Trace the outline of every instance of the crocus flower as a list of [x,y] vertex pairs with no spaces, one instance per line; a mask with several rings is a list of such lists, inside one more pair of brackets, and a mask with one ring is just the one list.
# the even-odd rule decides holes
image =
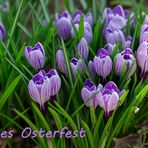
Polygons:
[[82,37],[77,47],[78,51],[84,60],[87,60],[88,59],[89,51],[88,44],[85,38],[83,37]]
[[134,61],[134,65],[128,77],[128,79],[135,73],[137,65],[136,62],[136,60],[131,49],[129,48],[124,49],[121,53],[118,53],[115,57],[115,71],[118,76],[120,76],[122,71],[122,69],[125,63],[126,65],[126,71],[128,71],[128,70],[133,63]]
[[105,37],[107,42],[107,43],[116,44],[119,40],[124,48],[125,47],[125,43],[126,43],[125,37],[122,31],[118,30],[114,31],[110,29],[108,29],[107,28]]
[[138,48],[137,55],[137,60],[138,64],[141,69],[142,73],[141,74],[143,75],[148,72],[148,42],[146,41],[145,41],[141,43]]
[[64,55],[62,49],[59,49],[56,54],[56,62],[58,67],[60,71],[61,72],[65,74],[66,76],[67,74],[67,70],[66,63],[64,57]]
[[81,16],[84,16],[83,12],[81,10],[77,10],[77,12],[76,10],[72,18],[74,24],[75,23],[79,23],[80,21]]
[[74,76],[75,79],[76,77],[76,76],[78,69],[80,69],[84,70],[84,66],[81,59],[78,60],[77,58],[72,58],[71,63],[72,72]]
[[51,83],[50,79],[46,76],[42,75],[40,71],[39,73],[35,75],[32,79],[32,80],[29,81],[28,88],[29,93],[33,100],[39,104],[41,109],[45,109],[44,108],[45,101],[46,102],[50,99],[51,91]]
[[84,16],[84,20],[90,24],[92,27],[93,23],[93,17],[91,12],[89,12]]
[[45,57],[45,52],[43,47],[41,43],[38,42],[34,47],[28,46],[25,47],[25,49],[24,54],[27,60],[32,67],[36,70],[38,70],[44,67]]
[[144,41],[148,41],[148,24],[144,24],[141,29],[140,38],[140,43]]
[[98,105],[98,98],[102,97],[101,96],[101,92],[103,88],[103,87],[100,83],[97,88],[94,83],[88,79],[85,81],[85,82],[84,86],[81,91],[81,95],[84,102],[88,101],[88,103],[86,104],[88,107],[93,106],[95,109]]
[[4,41],[5,40],[5,36],[6,32],[5,34],[5,29],[3,25],[0,23],[0,40]]
[[104,109],[106,118],[108,118],[109,117],[111,112],[115,109],[118,103],[120,95],[119,96],[120,91],[119,90],[114,82],[111,81],[107,83],[104,87],[102,92],[100,93],[103,94],[98,97],[98,102],[101,108],[102,107]]
[[109,56],[108,52],[103,48],[102,47],[99,51],[98,49],[97,55],[95,56],[93,61],[95,70],[99,77],[100,76],[104,78],[102,79],[106,79],[106,77],[111,73],[112,67],[112,61],[110,57]]
[[88,64],[88,71],[89,71],[91,76],[94,77],[96,74],[95,68],[93,62],[90,60]]
[[106,44],[104,48],[108,51],[109,55],[111,56],[114,49],[116,45],[117,44],[113,44],[110,43]]
[[71,17],[67,11],[65,11],[60,15],[61,14],[56,14],[55,21],[54,19],[54,24],[58,25],[57,26],[57,32],[58,36],[63,38],[64,41],[65,39],[65,41],[70,39],[72,37],[71,32],[72,26],[71,21]]

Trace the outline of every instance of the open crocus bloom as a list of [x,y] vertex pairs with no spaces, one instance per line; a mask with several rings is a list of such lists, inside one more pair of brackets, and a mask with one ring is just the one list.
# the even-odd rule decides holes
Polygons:
[[98,98],[100,98],[101,92],[103,88],[103,86],[101,84],[96,87],[93,82],[91,82],[88,78],[85,82],[84,86],[81,91],[81,95],[84,102],[88,101],[87,106],[93,106],[95,109],[98,105]]
[[115,71],[118,76],[120,76],[122,71],[122,69],[125,63],[126,65],[126,71],[128,71],[128,70],[134,61],[134,66],[133,66],[131,71],[128,77],[128,79],[133,75],[135,71],[137,66],[136,61],[136,60],[131,49],[130,48],[126,48],[126,49],[122,51],[123,52],[117,54],[115,57],[115,64],[116,62],[115,67]]
[[111,73],[112,67],[112,62],[111,58],[110,58],[108,53],[105,49],[101,48],[102,49],[98,50],[97,55],[95,56],[93,61],[95,70],[97,74],[97,75],[103,77],[103,79],[107,79],[105,78]]

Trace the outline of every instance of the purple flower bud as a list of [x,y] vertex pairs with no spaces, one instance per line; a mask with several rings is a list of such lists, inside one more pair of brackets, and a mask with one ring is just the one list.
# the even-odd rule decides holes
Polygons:
[[59,49],[56,54],[56,62],[58,67],[60,71],[61,72],[65,74],[66,76],[67,74],[67,70],[66,63],[64,57],[64,55],[62,49]]
[[125,47],[125,41],[126,43],[125,38],[123,32],[119,30],[115,31],[113,31],[109,29],[107,29],[106,32],[106,39],[107,43],[116,44],[120,39],[120,43],[121,42],[123,47]]
[[112,67],[112,61],[110,57],[109,56],[108,52],[103,48],[99,49],[101,50],[98,50],[97,54],[94,58],[93,62],[94,64],[95,70],[99,77],[100,76],[104,78],[102,79],[106,79],[106,77],[111,73]]
[[72,28],[71,22],[70,19],[66,18],[67,17],[63,17],[58,21],[57,26],[57,30],[58,36],[63,38],[64,41],[65,39],[65,41],[70,39],[72,36],[71,32]]
[[141,29],[140,39],[140,43],[144,41],[148,41],[148,24],[144,24]]
[[95,86],[93,82],[91,82],[88,78],[85,82],[84,86],[81,91],[81,95],[84,102],[87,102],[85,101],[89,100],[87,104],[88,107],[93,106],[95,109],[98,105],[98,97],[99,99],[102,95],[101,96],[101,92],[103,88],[103,87],[100,83],[97,88],[96,86]]
[[48,77],[46,76],[41,75],[40,72],[34,76],[32,80],[29,81],[28,88],[29,93],[33,100],[39,104],[41,109],[45,108],[44,107],[44,103],[50,99],[51,91],[51,83]]
[[103,20],[107,19],[109,14],[112,14],[112,10],[109,8],[105,8],[103,12]]
[[144,24],[148,24],[148,15],[145,16]]
[[100,94],[100,97],[98,98],[98,102],[101,108],[102,107],[104,109],[106,117],[108,118],[110,114],[116,107],[118,103],[119,99],[119,95],[118,93],[119,91],[115,83],[113,82],[108,82],[104,87],[103,91],[102,92],[102,98]]
[[106,44],[104,48],[108,51],[109,55],[111,56],[114,49],[116,45],[117,44],[112,45],[114,44],[109,43],[107,44]]
[[94,77],[95,77],[96,73],[94,65],[92,61],[90,60],[88,64],[88,71],[89,71],[91,76]]
[[89,51],[88,44],[85,38],[83,37],[82,37],[77,47],[78,51],[82,57],[85,61],[88,59]]
[[34,47],[28,46],[25,47],[25,49],[24,54],[27,60],[32,67],[36,70],[38,70],[44,67],[45,57],[45,52],[43,47],[42,44],[38,42]]
[[0,22],[0,40],[4,41],[5,40],[6,32],[4,27]]
[[126,37],[125,48],[130,48],[132,41],[132,37],[130,35]]
[[117,75],[120,76],[122,71],[122,69],[125,63],[126,65],[126,71],[128,71],[128,70],[133,63],[133,62],[135,63],[128,77],[128,79],[135,73],[137,65],[136,62],[136,60],[131,49],[129,48],[124,49],[121,53],[118,53],[115,57],[115,70]]
[[144,73],[148,72],[148,42],[145,41],[141,43],[138,48],[137,55],[137,61],[140,68],[141,68],[142,74],[146,74]]
[[84,66],[80,58],[79,60],[76,58],[72,58],[71,63],[72,72],[74,76],[75,79],[76,77],[76,76],[78,69],[80,69],[84,70]]
[[93,17],[91,12],[88,12],[84,17],[84,21],[88,22],[92,27],[93,25]]

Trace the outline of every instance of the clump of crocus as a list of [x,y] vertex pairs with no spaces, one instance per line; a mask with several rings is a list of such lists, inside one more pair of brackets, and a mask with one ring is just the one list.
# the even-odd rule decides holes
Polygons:
[[126,67],[126,72],[127,72],[132,64],[134,64],[132,68],[130,73],[129,74],[128,78],[126,79],[128,79],[135,73],[137,65],[136,62],[136,60],[131,49],[129,48],[124,49],[121,53],[118,53],[115,57],[115,71],[118,76],[120,76],[122,71],[123,66],[125,65]]
[[138,64],[141,69],[141,76],[145,77],[147,73],[148,76],[148,42],[146,41],[145,41],[141,43],[138,48],[137,53],[137,60]]
[[82,60],[81,59],[73,58],[72,57],[71,64],[72,72],[74,76],[75,79],[77,74],[77,73],[79,69],[84,70],[84,66]]
[[78,51],[84,60],[87,61],[89,53],[88,43],[87,42],[85,38],[83,37],[82,37],[77,47]]
[[84,102],[88,101],[86,105],[89,106],[87,107],[93,106],[95,110],[98,105],[104,109],[106,118],[108,118],[113,110],[117,107],[120,96],[126,91],[122,90],[124,91],[120,91],[115,83],[111,81],[105,84],[104,88],[100,83],[97,88],[94,83],[88,79],[85,82],[84,86],[81,91],[81,95]]
[[57,95],[60,89],[61,85],[61,80],[56,70],[54,69],[50,70],[47,74],[44,70],[39,71],[39,73],[35,75],[32,79],[32,80],[29,81],[28,88],[29,93],[33,100],[39,104],[40,105],[40,109],[43,110],[44,110],[44,106],[45,102],[46,102],[53,96]]
[[70,14],[66,11],[65,11],[61,14],[56,14],[56,15],[55,19],[54,24],[57,25],[57,32],[58,36],[63,38],[64,41],[65,39],[65,41],[70,39],[72,36],[71,31],[72,29],[71,18]]
[[102,89],[103,89],[103,87],[100,83],[97,88],[94,83],[88,79],[85,81],[85,82],[84,86],[81,91],[81,95],[84,102],[88,101],[86,105],[90,107],[91,106],[93,106],[95,109],[98,105],[98,98],[100,98]]
[[95,70],[98,76],[100,76],[104,79],[106,79],[107,76],[111,73],[112,69],[112,61],[110,57],[109,56],[108,52],[103,48],[99,49],[96,56],[95,56],[93,61]]
[[34,47],[28,46],[25,47],[25,49],[24,54],[26,58],[29,63],[35,70],[39,70],[44,67],[45,59],[45,52],[43,47],[41,43],[38,42]]
[[63,51],[62,49],[59,49],[56,54],[56,63],[58,67],[58,68],[62,74],[63,72],[66,76],[67,74],[67,68],[64,56]]
[[2,23],[0,23],[0,40],[4,41],[5,39],[6,34],[5,29]]

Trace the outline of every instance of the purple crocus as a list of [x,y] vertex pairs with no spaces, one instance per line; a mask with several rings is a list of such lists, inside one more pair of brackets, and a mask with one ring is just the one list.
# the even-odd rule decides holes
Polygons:
[[96,73],[94,65],[92,61],[90,60],[88,64],[88,71],[89,71],[91,76],[94,77],[95,77]]
[[93,17],[91,12],[88,12],[84,17],[84,21],[88,22],[92,27],[93,25]]
[[140,38],[140,43],[144,41],[148,41],[148,24],[144,24],[141,29]]
[[138,64],[141,69],[142,73],[141,71],[141,74],[143,77],[147,72],[148,74],[148,42],[146,41],[145,41],[141,43],[138,48],[137,53],[137,60]]
[[82,61],[80,58],[79,60],[76,58],[72,58],[71,63],[72,72],[74,76],[75,79],[77,74],[78,69],[80,69],[84,70],[84,66]]
[[65,39],[65,41],[70,39],[72,37],[71,32],[72,29],[71,18],[70,14],[66,11],[65,11],[60,15],[61,14],[56,14],[54,22],[55,25],[57,25],[57,32],[58,36],[63,38],[64,41]]
[[5,40],[6,32],[4,27],[2,23],[0,23],[0,40],[4,41]]
[[50,99],[51,91],[51,82],[49,78],[45,75],[45,76],[40,73],[42,72],[39,72],[39,73],[35,75],[32,79],[32,80],[29,81],[28,88],[29,93],[33,100],[39,104],[40,106],[40,108],[41,110],[45,108],[44,107],[45,102],[46,102]]
[[67,69],[65,60],[64,55],[62,49],[59,49],[56,54],[56,63],[60,71],[61,72],[65,74],[66,76],[67,74]]
[[73,16],[72,17],[73,23],[79,23],[80,21],[81,16],[84,16],[83,12],[80,10],[76,10]]
[[104,109],[106,118],[108,118],[109,117],[111,112],[117,107],[120,95],[120,92],[118,88],[114,82],[111,81],[107,83],[104,87],[102,92],[100,93],[103,94],[99,96],[98,101],[98,102],[101,108],[102,107]]
[[25,49],[24,54],[27,60],[32,67],[36,70],[38,70],[44,67],[45,59],[45,52],[43,47],[41,43],[39,41],[34,47],[28,46],[25,47]]
[[95,108],[98,106],[98,98],[102,97],[101,96],[101,92],[103,88],[103,87],[100,83],[97,88],[94,83],[88,79],[85,81],[85,82],[84,86],[81,91],[81,95],[84,102],[88,101],[86,105],[89,107],[92,106]]
[[126,37],[125,48],[130,48],[132,41],[132,37],[130,35]]
[[112,67],[112,61],[110,57],[109,56],[108,52],[103,48],[102,48],[100,49],[99,49],[96,56],[95,56],[93,61],[95,70],[99,77],[100,76],[104,78],[102,79],[106,79],[106,77],[111,73]]
[[124,49],[121,53],[118,53],[115,57],[115,71],[118,76],[120,76],[122,71],[122,69],[125,63],[126,65],[126,71],[128,71],[128,70],[133,63],[134,63],[133,67],[128,77],[128,79],[135,73],[137,65],[136,62],[136,60],[131,49],[129,48]]
[[82,37],[77,47],[78,51],[82,57],[85,61],[88,59],[89,51],[88,44],[85,38],[83,37]]
[[107,43],[116,44],[119,40],[124,48],[125,47],[125,43],[126,43],[125,37],[122,31],[120,30],[116,30],[114,31],[110,29],[107,29],[106,32],[105,36]]

